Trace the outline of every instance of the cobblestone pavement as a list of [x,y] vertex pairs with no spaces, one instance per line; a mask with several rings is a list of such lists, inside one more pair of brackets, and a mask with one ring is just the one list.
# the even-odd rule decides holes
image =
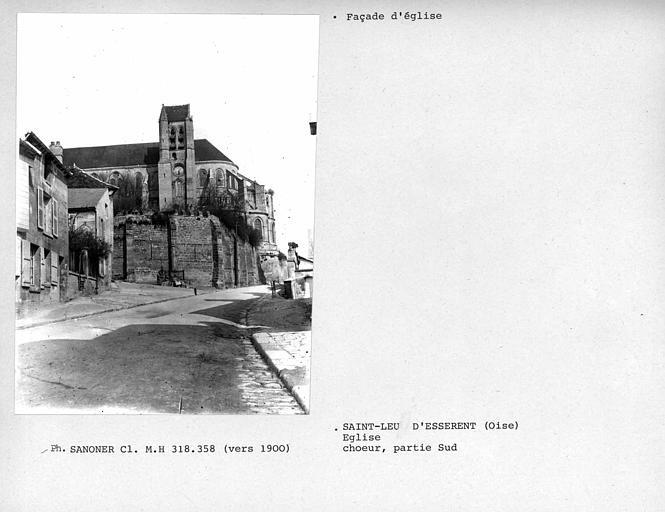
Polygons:
[[246,358],[242,361],[238,361],[241,384],[237,385],[241,390],[241,399],[249,413],[264,414],[303,414],[302,410],[294,398],[284,387],[281,382],[269,368],[254,347],[249,339],[243,339],[242,343],[246,353]]
[[291,392],[305,411],[309,412],[310,375],[311,331],[297,331],[295,332],[276,332],[272,333],[264,332],[253,334],[254,346],[258,349],[274,371],[279,375],[280,379]]
[[247,321],[249,325],[262,325],[251,335],[254,345],[283,383],[291,392],[304,410],[309,414],[310,376],[311,346],[311,321],[312,299],[287,300],[277,296],[264,295],[256,300],[248,310]]
[[243,324],[247,310],[261,293],[236,290],[226,290],[200,297],[190,297],[113,313],[94,315],[78,321],[71,320],[54,324],[20,331],[23,340],[17,345],[17,412],[135,412],[243,414],[303,414],[302,409],[256,351],[250,340],[252,330]]

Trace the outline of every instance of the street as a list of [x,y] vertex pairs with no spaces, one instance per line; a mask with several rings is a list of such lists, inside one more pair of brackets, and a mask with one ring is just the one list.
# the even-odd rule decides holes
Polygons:
[[117,311],[17,330],[16,412],[92,412],[258,414],[302,414],[302,409],[256,351],[250,340],[251,333],[269,329],[271,325],[246,325],[248,313],[261,297],[271,294],[264,285],[250,288],[223,290]]

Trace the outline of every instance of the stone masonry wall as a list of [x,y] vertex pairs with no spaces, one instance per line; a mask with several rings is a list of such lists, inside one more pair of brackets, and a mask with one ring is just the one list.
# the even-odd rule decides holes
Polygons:
[[125,225],[114,226],[112,261],[112,279],[125,279]]
[[236,244],[234,235],[213,216],[184,216],[172,215],[164,224],[153,224],[147,216],[139,222],[119,218],[116,222],[114,253],[114,275],[131,281],[156,283],[159,271],[183,271],[186,284],[191,286],[227,288],[237,286],[248,286],[260,284],[257,251],[250,245],[241,241]]

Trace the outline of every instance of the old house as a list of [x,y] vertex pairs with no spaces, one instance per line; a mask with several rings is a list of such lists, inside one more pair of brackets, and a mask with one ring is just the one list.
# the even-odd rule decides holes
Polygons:
[[[94,287],[95,291],[110,287],[112,273],[113,227],[114,211],[112,197],[117,192],[118,188],[87,174],[75,166],[68,169],[67,185],[69,190],[68,195],[69,202],[68,209],[68,227],[74,238],[74,246],[70,243],[70,274],[75,274],[80,283],[85,280],[92,282],[87,284],[88,288]],[[96,248],[106,245],[108,254],[99,255],[90,250],[83,251],[80,247],[76,247],[76,242],[80,240],[83,229],[98,242],[94,244]],[[52,148],[55,155],[62,151],[61,147]]]
[[76,235],[82,233],[93,237],[97,242],[95,246],[108,247],[108,252],[104,254],[98,254],[89,249],[70,250],[70,269],[84,276],[96,278],[96,289],[109,287],[111,282],[113,231],[113,205],[106,187],[101,188],[70,188],[68,194],[69,229]]
[[17,226],[15,286],[17,304],[21,305],[30,302],[47,302],[64,300],[66,292],[66,284],[68,248],[67,216],[68,200],[66,178],[67,171],[61,160],[33,133],[29,132],[19,142],[19,155],[16,171],[16,222]]

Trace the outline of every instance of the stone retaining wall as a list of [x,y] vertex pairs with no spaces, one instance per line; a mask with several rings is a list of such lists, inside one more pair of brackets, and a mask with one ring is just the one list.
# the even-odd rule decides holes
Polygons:
[[233,233],[214,216],[171,216],[160,223],[151,222],[149,217],[116,217],[114,252],[114,277],[136,282],[157,283],[160,272],[183,271],[186,284],[191,286],[227,288],[237,286],[249,286],[260,284],[257,252],[251,245],[236,239]]

